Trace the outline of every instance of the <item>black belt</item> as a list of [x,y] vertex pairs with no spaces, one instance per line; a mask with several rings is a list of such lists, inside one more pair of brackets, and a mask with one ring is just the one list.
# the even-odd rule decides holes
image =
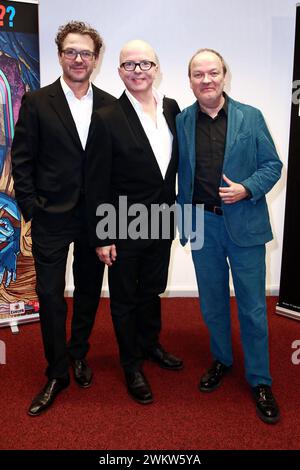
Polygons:
[[221,207],[207,204],[204,204],[204,210],[211,212],[217,215],[221,216],[223,215],[223,211]]

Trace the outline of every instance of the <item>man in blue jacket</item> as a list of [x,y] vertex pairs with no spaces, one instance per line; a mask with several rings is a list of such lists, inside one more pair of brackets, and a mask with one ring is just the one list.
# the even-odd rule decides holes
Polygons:
[[279,409],[271,389],[272,380],[269,369],[268,334],[265,293],[265,243],[272,239],[272,235],[265,195],[274,185],[280,177],[282,166],[261,112],[255,108],[235,101],[224,93],[226,66],[222,55],[211,49],[199,49],[189,63],[190,84],[197,101],[176,117],[179,143],[179,188],[178,201],[182,214],[190,210],[192,214],[184,214],[185,224],[180,235],[183,246],[191,236],[199,206],[204,209],[204,241],[202,249],[191,239],[192,255],[196,273],[202,313],[210,334],[211,353],[215,361],[201,378],[199,387],[202,392],[211,392],[219,386],[223,377],[230,369],[233,363],[231,339],[229,274],[230,266],[236,295],[242,341],[245,359],[246,378],[252,389],[258,416],[266,423],[276,423],[279,419]]

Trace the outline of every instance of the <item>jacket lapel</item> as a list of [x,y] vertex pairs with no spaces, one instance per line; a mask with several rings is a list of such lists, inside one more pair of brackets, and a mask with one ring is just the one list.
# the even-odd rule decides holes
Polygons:
[[78,145],[82,148],[82,146],[73,117],[64,93],[60,83],[60,79],[53,83],[49,95],[51,99],[51,103],[59,118],[69,134],[71,134],[72,138],[76,143]]
[[228,97],[228,117],[227,130],[225,150],[224,161],[224,167],[230,154],[231,150],[234,145],[240,130],[244,117],[242,111],[236,106],[235,101]]
[[162,175],[160,169],[153,151],[150,143],[138,116],[132,105],[124,92],[119,99],[119,102],[124,112],[131,129],[136,138],[137,142],[141,145],[147,157],[152,160],[154,168],[157,170],[162,179]]
[[[98,109],[102,107],[103,106],[104,98],[101,90],[92,84],[93,96],[93,101],[92,114]],[[90,124],[89,128],[87,140],[85,149],[86,151],[90,138],[91,130],[91,126]],[[92,121],[92,116],[91,119]]]
[[151,151],[153,154],[151,146],[143,127],[137,114],[134,108],[124,92],[119,99],[120,104],[125,114],[130,126],[138,141],[145,145],[148,152]]
[[93,112],[97,109],[103,106],[104,97],[103,96],[102,90],[96,87],[92,84],[93,96]]
[[170,108],[168,105],[166,100],[164,98],[163,103],[163,113],[166,120],[168,126],[173,136],[172,149],[171,158],[165,175],[165,179],[167,179],[168,175],[173,169],[175,166],[175,172],[177,167],[178,161],[178,149],[177,140],[176,127],[175,120],[176,116],[174,116],[174,114],[170,112]]
[[176,130],[175,119],[174,114],[170,112],[170,109],[164,97],[163,102],[163,113],[169,128],[174,138],[175,138],[176,134]]
[[196,155],[195,139],[196,133],[196,118],[198,106],[196,101],[192,106],[189,107],[185,117],[184,124],[184,130],[186,135],[186,139],[188,143],[189,159],[193,176],[195,175]]

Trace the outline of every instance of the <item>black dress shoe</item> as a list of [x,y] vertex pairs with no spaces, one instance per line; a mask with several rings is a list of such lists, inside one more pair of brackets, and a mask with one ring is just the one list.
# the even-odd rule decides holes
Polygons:
[[253,395],[256,405],[256,410],[257,414],[261,420],[268,424],[274,424],[278,422],[280,418],[280,414],[278,405],[274,397],[270,386],[262,384],[252,388]]
[[93,375],[93,373],[91,369],[88,365],[86,360],[84,359],[71,359],[71,363],[74,375],[74,378],[78,385],[83,388],[87,388],[90,387]]
[[202,376],[200,381],[199,386],[200,391],[205,392],[209,392],[213,391],[220,386],[223,377],[231,368],[231,366],[226,366],[222,363],[220,361],[216,360],[203,376]]
[[179,370],[183,369],[183,362],[182,360],[167,352],[160,346],[158,346],[145,354],[145,359],[148,359],[158,364],[161,368],[171,370]]
[[28,415],[33,416],[38,416],[44,411],[51,406],[58,393],[64,389],[69,386],[70,380],[54,379],[50,379],[47,383],[43,389],[33,400],[28,410]]
[[133,399],[139,403],[144,404],[148,404],[153,402],[153,398],[151,390],[149,385],[144,375],[141,371],[134,371],[130,372],[125,372],[125,377],[127,385],[127,389],[129,394]]

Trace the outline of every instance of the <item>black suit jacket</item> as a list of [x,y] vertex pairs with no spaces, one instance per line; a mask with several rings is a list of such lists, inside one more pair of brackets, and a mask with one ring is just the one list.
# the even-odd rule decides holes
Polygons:
[[[59,79],[50,85],[30,93],[26,93],[23,97],[12,146],[12,169],[16,199],[26,221],[30,220],[33,216],[42,219],[44,224],[51,226],[60,220],[75,207],[83,191],[86,160],[84,151],[66,98]],[[93,110],[107,105],[116,100],[114,97],[92,85],[93,89]]]
[[112,237],[100,241],[96,235],[96,226],[100,218],[95,216],[98,205],[110,203],[118,210],[119,196],[127,196],[128,208],[131,204],[142,203],[148,208],[153,204],[165,204],[172,205],[175,201],[175,186],[178,158],[175,119],[180,110],[176,101],[165,97],[163,103],[163,112],[169,127],[173,135],[173,143],[172,154],[165,178],[162,175],[149,141],[137,114],[129,100],[124,92],[118,101],[104,109],[98,110],[93,114],[92,119],[89,144],[87,148],[87,157],[88,161],[86,179],[86,192],[89,209],[89,229],[91,244],[95,246],[105,246],[118,241],[118,226],[116,239]]

